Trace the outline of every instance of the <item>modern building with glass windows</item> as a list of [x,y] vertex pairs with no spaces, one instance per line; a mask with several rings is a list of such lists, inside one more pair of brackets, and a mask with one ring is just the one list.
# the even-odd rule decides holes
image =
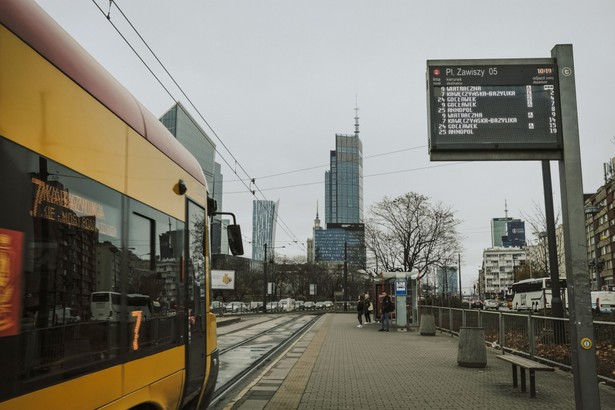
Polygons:
[[355,123],[355,131],[354,135],[335,134],[335,150],[330,152],[330,169],[325,172],[325,223],[326,229],[314,228],[314,259],[316,263],[331,262],[341,262],[345,261],[354,266],[364,268],[366,263],[365,242],[365,230],[363,222],[363,170],[362,143],[359,135],[358,108],[356,108]]
[[320,263],[333,262],[341,263],[346,261],[348,266],[352,267],[365,269],[366,263],[365,233],[364,224],[328,224],[326,229],[314,229],[314,249],[315,261]]
[[163,124],[177,139],[182,144],[195,156],[205,174],[210,191],[213,189],[215,168],[215,145],[205,132],[197,123],[195,119],[189,114],[181,103],[177,103],[166,112],[160,119]]
[[273,256],[273,250],[275,247],[275,235],[277,222],[277,218],[279,206],[279,201],[261,200],[253,200],[253,219],[252,223],[253,227],[252,236],[252,259],[265,261],[265,244],[268,248],[268,255]]
[[[219,254],[229,254],[228,243],[226,232],[227,227],[230,223],[230,219],[225,219],[218,215],[217,215],[212,218],[211,229],[211,247],[212,253]],[[222,201],[223,181],[223,176],[221,172],[221,165],[214,161],[214,172],[213,183],[210,187],[210,194],[216,201],[218,210],[224,210]]]
[[325,172],[325,223],[363,223],[363,172],[362,143],[357,132],[353,135],[336,134],[336,151],[330,151],[330,170]]
[[453,266],[446,266],[442,267],[440,266],[436,268],[436,293],[445,297],[459,294],[459,280],[457,267]]
[[521,247],[526,246],[525,222],[519,219],[515,219],[508,217],[503,218],[492,218],[491,223],[492,247]]
[[[221,165],[215,161],[216,145],[188,112],[181,103],[177,103],[166,112],[160,119],[163,124],[175,137],[184,146],[195,156],[201,167],[205,175],[208,185],[210,196],[214,198],[217,202],[218,211],[223,209],[222,199],[223,177],[221,170]],[[224,251],[222,244],[222,229],[224,225],[220,216],[215,216],[212,221],[211,228],[211,249],[212,253],[228,253],[228,250]]]

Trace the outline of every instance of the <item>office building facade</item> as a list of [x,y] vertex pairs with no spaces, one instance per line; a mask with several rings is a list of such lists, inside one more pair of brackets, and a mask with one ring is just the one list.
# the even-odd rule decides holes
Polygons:
[[528,251],[526,248],[512,247],[493,247],[483,250],[483,262],[482,273],[479,277],[481,293],[488,297],[494,297],[497,295],[504,295],[507,291],[517,279],[515,276],[516,269],[528,263]]
[[366,263],[365,231],[364,224],[328,224],[326,229],[314,230],[314,258],[316,262],[323,263],[331,262],[338,263],[346,262],[350,268],[365,269]]
[[358,135],[350,135],[336,134],[336,149],[330,152],[330,169],[325,172],[325,223],[363,223],[363,170],[362,143]]
[[459,295],[459,280],[458,271],[456,266],[440,266],[436,268],[436,293],[441,296],[446,297],[454,295]]
[[216,146],[201,127],[197,123],[195,119],[189,114],[181,103],[177,103],[166,112],[160,119],[163,124],[175,137],[184,146],[194,155],[204,172],[210,191],[213,191],[215,167],[215,150]]
[[346,261],[350,266],[364,269],[366,264],[365,229],[363,222],[363,171],[362,142],[359,137],[358,108],[356,108],[355,123],[355,131],[353,135],[335,134],[335,150],[330,152],[330,169],[325,172],[325,229],[320,228],[317,214],[318,227],[315,221],[314,234],[314,262],[319,263],[333,263]]
[[[184,146],[195,156],[205,175],[208,185],[209,195],[216,200],[218,209],[223,210],[222,198],[223,180],[223,176],[221,172],[221,165],[215,161],[216,145],[188,112],[181,103],[177,103],[166,112],[160,119],[163,124],[175,137]],[[222,246],[222,230],[224,225],[220,216],[214,216],[211,227],[211,249],[212,253],[223,253],[225,247]]]
[[267,258],[270,259],[274,255],[275,243],[275,234],[276,230],[279,201],[261,200],[253,200],[252,241],[252,259],[265,261],[265,246],[267,246]]
[[508,217],[503,218],[493,218],[491,221],[491,227],[492,247],[521,247],[526,246],[525,222],[521,220]]

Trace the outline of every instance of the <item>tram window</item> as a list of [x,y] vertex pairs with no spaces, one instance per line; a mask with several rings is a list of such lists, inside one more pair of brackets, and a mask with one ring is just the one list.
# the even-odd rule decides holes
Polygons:
[[[0,397],[20,384],[36,381],[41,385],[71,374],[80,374],[88,368],[117,364],[123,350],[119,335],[127,333],[120,326],[133,326],[131,311],[142,311],[138,353],[145,355],[181,342],[180,318],[175,311],[182,305],[179,281],[180,263],[183,247],[184,223],[136,201],[124,200],[130,229],[136,227],[140,234],[128,231],[126,237],[138,239],[134,250],[123,248],[121,242],[123,235],[121,194],[89,178],[6,140],[0,140],[3,155],[20,160],[11,166],[11,173],[0,173],[0,187],[14,187],[17,180],[20,185],[9,193],[13,198],[5,215],[12,215],[11,219],[3,218],[1,226],[6,232],[20,233],[23,237],[19,305],[15,310],[22,314],[17,331],[0,339],[0,360],[14,378],[0,383]],[[132,270],[123,276],[122,266],[129,266]],[[143,244],[147,250],[136,254]],[[126,310],[120,311],[123,302]]]
[[113,359],[118,353],[118,333],[110,330],[107,323],[93,322],[90,295],[95,291],[102,289],[111,291],[119,285],[121,222],[121,195],[114,191],[49,159],[42,157],[14,144],[5,141],[2,150],[10,153],[11,157],[23,159],[18,166],[19,178],[8,181],[9,176],[0,175],[0,186],[13,186],[17,180],[22,182],[11,194],[17,197],[9,204],[22,207],[14,213],[21,216],[12,222],[12,229],[24,233],[20,307],[21,317],[20,329],[14,349],[2,349],[3,343],[11,342],[11,338],[1,338],[0,350],[18,352],[12,359],[2,362],[8,365],[14,363],[16,369],[12,374],[22,382],[60,374],[97,362]]
[[203,316],[205,312],[205,268],[206,270],[205,250],[208,245],[205,240],[209,235],[207,228],[205,210],[192,202],[189,202],[188,212],[189,232],[189,256],[188,261],[189,295],[189,303],[191,314],[195,319],[193,329],[204,330]]
[[175,219],[137,201],[130,201],[129,234],[129,254],[127,282],[127,296],[129,352],[145,353],[153,348],[163,348],[168,345],[178,343],[180,334],[179,319],[176,315],[179,298],[179,283],[180,259],[182,247],[183,224]]

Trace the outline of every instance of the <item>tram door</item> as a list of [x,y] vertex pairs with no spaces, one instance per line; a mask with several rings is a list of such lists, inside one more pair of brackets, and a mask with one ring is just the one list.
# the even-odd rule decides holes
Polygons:
[[205,285],[206,263],[204,252],[207,245],[204,240],[208,234],[206,226],[206,216],[205,209],[188,200],[187,240],[188,246],[188,256],[185,267],[186,279],[187,311],[188,319],[186,340],[187,348],[187,381],[186,392],[189,394],[201,388],[205,376],[206,364],[205,299]]

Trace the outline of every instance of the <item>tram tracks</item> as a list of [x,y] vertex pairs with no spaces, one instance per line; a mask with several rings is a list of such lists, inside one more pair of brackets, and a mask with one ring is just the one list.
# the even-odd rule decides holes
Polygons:
[[[218,384],[215,389],[210,407],[215,408],[223,402],[226,396],[250,381],[256,371],[260,370],[266,362],[270,361],[308,330],[320,315],[316,315],[288,316],[284,315],[278,323],[270,323],[276,321],[280,318],[265,322],[261,322],[242,330],[229,332],[232,336],[241,339],[230,343],[227,347],[220,348],[220,372],[218,376]],[[263,329],[259,329],[260,325],[264,325]]]

